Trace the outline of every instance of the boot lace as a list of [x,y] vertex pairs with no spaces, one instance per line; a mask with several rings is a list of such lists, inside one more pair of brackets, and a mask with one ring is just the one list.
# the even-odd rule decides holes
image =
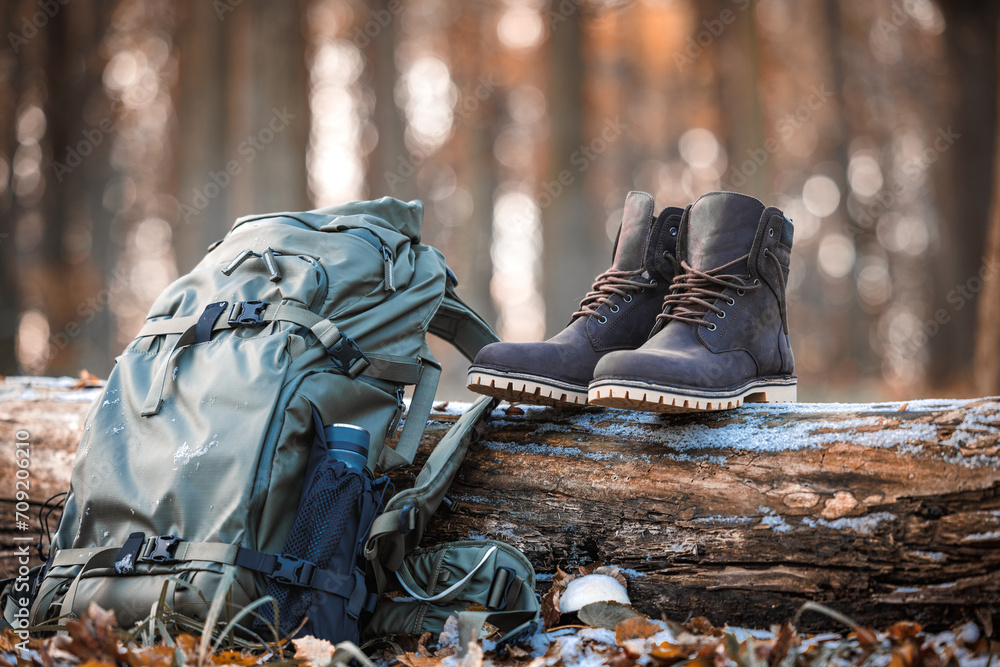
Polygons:
[[627,301],[631,301],[631,297],[628,292],[641,290],[648,287],[655,287],[656,281],[643,278],[643,271],[627,271],[611,268],[598,276],[592,286],[592,290],[582,300],[578,311],[574,312],[571,317],[575,320],[578,316],[593,315],[598,315],[597,309],[613,296],[618,295],[624,297],[628,296]]
[[[740,295],[747,291],[759,289],[762,285],[759,279],[750,280],[748,276],[739,276],[726,272],[737,265],[745,265],[749,258],[749,253],[725,265],[707,271],[703,271],[693,268],[684,261],[680,263],[683,272],[675,277],[670,287],[670,293],[664,298],[664,310],[657,318],[657,327],[662,328],[670,319],[708,327],[713,325],[703,319],[709,311],[725,316],[722,308],[716,304],[720,299],[732,305],[736,302],[722,293],[727,289],[736,289]],[[776,256],[767,249],[763,252],[775,265],[781,293],[785,292],[781,265]],[[784,304],[779,301],[781,319],[784,332],[788,332],[787,319]]]

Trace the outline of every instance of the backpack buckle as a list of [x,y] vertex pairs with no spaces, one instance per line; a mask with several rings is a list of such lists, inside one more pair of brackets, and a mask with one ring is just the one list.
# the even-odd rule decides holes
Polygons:
[[172,535],[166,535],[164,536],[154,536],[150,538],[149,554],[145,558],[145,560],[162,563],[170,563],[175,562],[174,555],[177,547],[182,540]]
[[342,335],[340,339],[333,346],[325,348],[332,361],[345,373],[353,379],[359,376],[371,365],[371,361],[362,351],[353,339],[346,335]]
[[253,326],[263,324],[262,317],[270,303],[258,300],[242,301],[234,303],[228,319],[229,324],[233,327],[242,326]]
[[270,576],[274,580],[280,583],[288,585],[307,587],[311,585],[315,571],[315,564],[292,556],[278,555],[276,559],[275,567]]
[[416,525],[416,516],[418,512],[418,508],[413,503],[407,503],[400,511],[398,527],[397,532],[404,535],[415,529]]

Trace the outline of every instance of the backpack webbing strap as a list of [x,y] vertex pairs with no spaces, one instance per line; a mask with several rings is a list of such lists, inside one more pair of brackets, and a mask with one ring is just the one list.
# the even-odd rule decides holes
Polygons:
[[414,385],[420,381],[423,365],[419,360],[415,361],[406,357],[395,355],[368,354],[371,364],[362,375],[401,384]]
[[[209,325],[212,332],[249,325],[220,315],[234,312],[238,315],[242,312],[244,301],[233,305],[233,310],[226,308],[220,309],[218,303],[208,305],[205,311],[215,315],[209,322],[204,315],[168,318],[145,323],[135,338],[180,334],[184,340],[184,344],[179,340],[172,350],[171,355],[178,349],[197,342],[203,342]],[[253,323],[261,325],[276,321],[287,321],[309,329],[326,349],[339,343],[344,336],[337,326],[328,320],[304,308],[287,304],[270,304],[253,318]],[[417,384],[423,365],[407,358],[394,355],[370,355],[371,366],[351,368],[370,377],[405,384]],[[170,359],[161,374],[161,386],[165,381],[165,374]],[[162,397],[162,385],[158,399]],[[191,338],[192,328],[195,334]],[[151,401],[150,408],[154,407]]]
[[431,411],[442,369],[433,359],[425,342],[419,359],[422,369],[411,399],[404,426],[398,438],[396,448],[383,447],[378,463],[384,472],[413,462],[416,454]]
[[473,310],[460,299],[455,292],[453,287],[449,282],[445,298],[431,322],[428,331],[451,343],[468,359],[472,361],[480,349],[486,345],[500,340],[491,327]]
[[[224,543],[179,541],[168,562],[208,561],[224,565],[233,565],[261,573],[269,577],[286,577],[290,583],[338,596],[351,601],[351,607],[359,610],[364,606],[367,590],[363,572],[356,567],[352,576],[346,576],[339,572],[319,569],[307,562],[308,568],[300,567],[304,562]],[[60,615],[64,616],[72,611],[79,585],[85,574],[97,569],[114,569],[120,547],[109,547],[96,552],[92,549],[65,549],[58,552],[53,561],[53,567],[59,566],[78,565],[82,556],[89,554],[62,601]],[[143,546],[144,558],[139,562],[150,562],[146,557],[155,543],[151,538]],[[303,575],[301,581],[294,575]]]
[[[276,321],[287,321],[308,328],[317,338],[323,346],[328,348],[336,344],[343,335],[331,321],[305,308],[288,304],[267,304],[262,311],[246,316],[241,322],[239,318],[246,304],[255,303],[265,304],[258,302],[236,302],[232,309],[218,310],[211,331],[217,331],[235,328],[240,326],[261,325]],[[184,334],[198,325],[203,315],[176,317],[144,323],[136,337],[176,334]],[[218,317],[227,312],[232,314],[227,318]],[[210,304],[209,308],[218,305]]]

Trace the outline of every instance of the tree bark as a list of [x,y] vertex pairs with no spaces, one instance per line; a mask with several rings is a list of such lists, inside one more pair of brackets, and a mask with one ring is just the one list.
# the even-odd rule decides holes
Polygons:
[[[427,528],[426,543],[485,537],[506,541],[523,550],[541,574],[596,561],[626,569],[633,606],[647,613],[682,620],[691,615],[706,615],[715,623],[761,627],[789,620],[807,599],[829,605],[878,628],[903,618],[938,627],[996,606],[1000,586],[1000,399],[963,401],[928,400],[905,403],[754,405],[723,413],[667,416],[592,408],[574,412],[529,407],[520,415],[497,410],[484,440],[472,446],[450,492],[458,508],[438,515]],[[23,379],[0,384],[0,440],[12,443],[17,429],[29,430],[32,450],[32,499],[40,500],[66,487],[87,404],[64,401],[50,390],[34,389],[25,401]],[[417,465],[457,417],[462,404],[438,405],[430,421]],[[9,571],[13,546],[12,503],[4,499],[0,515],[5,571]],[[417,466],[392,474],[398,489],[409,485]],[[0,489],[12,488],[12,467],[0,468]],[[818,629],[830,621],[806,617],[801,627]]]

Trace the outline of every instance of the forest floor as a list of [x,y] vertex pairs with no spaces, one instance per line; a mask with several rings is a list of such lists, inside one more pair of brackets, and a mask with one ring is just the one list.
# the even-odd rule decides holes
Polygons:
[[[990,614],[941,632],[926,632],[919,624],[903,621],[881,630],[861,626],[833,610],[810,602],[789,622],[766,630],[715,626],[702,617],[682,623],[647,617],[620,603],[591,603],[572,615],[559,614],[559,594],[567,582],[596,568],[582,568],[577,574],[557,573],[551,590],[543,596],[539,629],[518,640],[498,646],[500,631],[487,624],[482,638],[460,650],[456,618],[451,616],[440,635],[396,636],[393,641],[367,647],[368,657],[350,643],[337,645],[309,636],[266,645],[249,643],[224,633],[207,636],[185,631],[169,631],[157,618],[127,633],[118,627],[114,614],[93,605],[82,619],[67,622],[64,632],[52,637],[24,639],[10,629],[0,636],[0,667],[149,667],[285,665],[324,667],[352,663],[362,667],[632,667],[954,667],[989,667],[1000,664],[1000,641],[996,640]],[[844,631],[812,635],[799,633],[794,624],[803,613],[821,613],[844,625]],[[623,578],[616,568],[601,568],[602,572]]]

